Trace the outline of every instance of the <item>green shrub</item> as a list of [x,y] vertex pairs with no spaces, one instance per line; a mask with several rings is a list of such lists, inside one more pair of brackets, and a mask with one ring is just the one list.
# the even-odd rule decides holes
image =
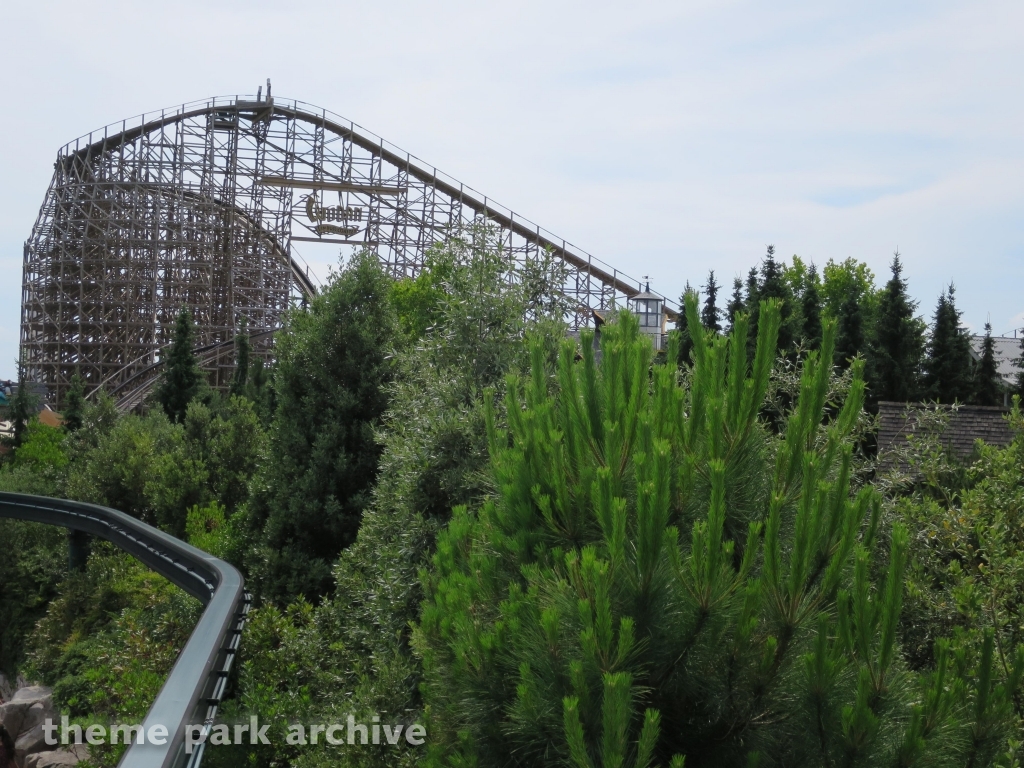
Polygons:
[[869,486],[851,495],[852,441],[864,393],[858,361],[848,396],[831,420],[824,419],[836,324],[826,323],[820,353],[811,353],[803,366],[800,394],[780,436],[772,437],[758,420],[768,381],[780,315],[774,302],[762,306],[753,368],[745,361],[746,319],[740,317],[727,340],[702,333],[692,297],[686,307],[694,344],[694,369],[684,389],[673,366],[650,367],[651,349],[628,313],[603,334],[600,366],[584,334],[579,363],[567,342],[559,359],[553,394],[540,348],[535,349],[531,379],[507,392],[508,433],[488,424],[495,498],[474,511],[460,509],[438,541],[433,570],[423,572],[427,596],[414,645],[422,657],[431,764],[466,766],[564,764],[577,766],[734,765],[988,764],[1006,743],[1010,702],[1024,670],[1024,653],[1015,657],[1006,683],[994,681],[992,634],[974,655],[940,646],[938,669],[923,676],[906,670],[896,639],[908,542],[906,527],[893,525],[888,559],[878,580],[870,576],[879,527],[880,498]]

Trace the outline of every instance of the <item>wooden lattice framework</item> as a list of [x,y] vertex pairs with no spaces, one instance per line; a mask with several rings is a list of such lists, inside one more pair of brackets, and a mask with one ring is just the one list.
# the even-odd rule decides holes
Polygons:
[[569,267],[564,292],[580,309],[569,321],[576,327],[589,323],[593,310],[606,310],[641,292],[641,284],[342,117],[306,104],[267,96],[215,98],[123,121],[69,143],[59,151],[49,189],[24,251],[21,338],[22,355],[30,378],[46,385],[59,404],[74,373],[83,377],[89,392],[104,388],[118,396],[121,407],[136,406],[158,376],[160,350],[167,345],[180,307],[187,307],[195,320],[201,360],[215,386],[226,387],[234,370],[232,338],[243,322],[252,334],[255,355],[270,356],[273,333],[290,304],[316,291],[292,244],[312,242],[373,248],[394,277],[416,275],[428,247],[472,222],[489,221],[506,252],[521,264],[548,249]]

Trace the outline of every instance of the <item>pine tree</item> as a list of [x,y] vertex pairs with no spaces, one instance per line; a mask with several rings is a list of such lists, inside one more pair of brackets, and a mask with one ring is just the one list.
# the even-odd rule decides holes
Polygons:
[[192,319],[187,309],[182,307],[176,322],[172,342],[165,361],[165,368],[162,381],[157,393],[157,399],[170,419],[177,423],[183,423],[189,402],[202,393],[203,377],[193,351],[194,344]]
[[821,308],[821,302],[818,287],[819,280],[816,268],[812,262],[806,278],[801,298],[802,336],[804,346],[811,351],[820,348],[822,331]]
[[727,307],[727,318],[730,329],[734,323],[736,315],[745,312],[746,305],[743,296],[743,284],[740,278],[736,277],[733,282],[733,292]]
[[70,432],[74,432],[82,427],[85,407],[84,387],[81,377],[76,373],[72,377],[63,408],[63,426]]
[[936,673],[912,674],[902,661],[897,636],[909,542],[907,529],[898,522],[890,527],[887,556],[879,556],[881,499],[870,485],[852,489],[852,433],[863,399],[862,362],[855,363],[852,388],[837,414],[824,424],[836,323],[825,324],[821,352],[811,352],[803,364],[799,397],[781,436],[773,437],[758,420],[774,356],[781,311],[775,302],[764,303],[753,367],[745,356],[748,321],[740,315],[728,339],[701,329],[697,302],[691,294],[685,306],[694,345],[694,367],[682,386],[675,366],[651,366],[651,348],[628,313],[603,332],[601,364],[596,363],[589,333],[578,348],[565,342],[552,377],[542,346],[534,344],[532,377],[510,385],[505,405],[509,429],[499,429],[493,405],[486,420],[494,495],[473,511],[460,507],[439,539],[432,571],[424,573],[426,596],[413,640],[424,666],[422,688],[431,738],[426,765],[526,766],[553,765],[630,768],[777,765],[930,765],[954,753],[963,765],[986,766],[1014,727],[1012,704],[1024,672],[1024,652],[1012,658],[1005,684],[996,684],[992,634],[984,642],[975,668],[940,642]]
[[961,314],[955,304],[955,287],[951,284],[946,292],[940,294],[933,320],[932,330],[925,366],[924,382],[926,395],[940,403],[969,402],[972,395],[971,359],[968,335],[960,325]]
[[707,329],[719,333],[723,330],[720,321],[720,311],[717,306],[717,295],[721,286],[716,282],[714,270],[710,270],[707,281],[704,287],[705,296],[706,296],[703,308],[701,314],[701,321],[703,326]]
[[[768,245],[760,269],[760,278],[757,282],[756,303],[752,305],[748,297],[752,338],[756,338],[759,326],[759,304],[766,300],[776,301],[780,307],[781,321],[778,336],[778,353],[787,354],[792,350],[795,339],[793,309],[793,297],[785,277],[782,265],[774,259],[775,245]],[[751,340],[749,352],[753,356],[753,342]]]
[[270,379],[263,361],[260,357],[250,361],[250,368],[246,383],[245,396],[253,402],[257,413],[264,423],[268,423],[272,418],[275,405]]
[[908,402],[920,397],[920,382],[922,358],[925,347],[925,330],[923,324],[914,315],[918,305],[908,296],[906,280],[902,277],[903,267],[897,250],[890,265],[892,276],[880,294],[876,316],[871,333],[866,356],[870,398],[874,401]]
[[232,395],[241,396],[245,395],[248,390],[247,383],[250,365],[250,356],[251,348],[245,320],[243,319],[239,331],[235,337],[236,366],[230,390]]
[[[689,366],[691,362],[690,358],[692,349],[691,335],[688,328],[686,313],[680,312],[675,321],[675,328],[679,342],[678,346],[677,365],[681,367],[685,366]],[[688,296],[692,295],[696,296],[696,292],[691,287],[689,281],[687,281],[679,302],[680,307],[684,306]]]
[[756,266],[749,269],[746,282],[746,291],[744,303],[750,315],[753,316],[759,309],[759,293],[758,272]]
[[974,369],[974,395],[973,402],[978,405],[989,406],[1002,405],[1003,397],[1003,385],[995,357],[994,341],[992,337],[992,328],[990,322],[986,322],[981,356]]
[[835,363],[843,369],[848,368],[854,358],[863,351],[864,344],[863,319],[861,304],[856,295],[850,294],[842,303],[838,320],[838,335],[836,344]]
[[21,446],[25,439],[29,424],[35,414],[38,398],[31,392],[26,367],[20,358],[17,362],[18,383],[11,407],[11,420],[13,424],[13,445],[16,449]]

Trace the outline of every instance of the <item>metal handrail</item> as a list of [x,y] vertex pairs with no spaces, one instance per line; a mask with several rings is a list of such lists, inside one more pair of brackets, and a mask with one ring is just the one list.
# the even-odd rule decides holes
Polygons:
[[0,516],[60,526],[107,540],[203,602],[205,607],[200,619],[146,716],[143,726],[145,732],[157,724],[167,727],[168,737],[164,745],[133,743],[118,763],[123,768],[194,768],[200,764],[203,744],[190,755],[185,752],[185,730],[187,725],[202,725],[208,733],[227,684],[228,675],[237,656],[240,638],[250,604],[241,575],[233,566],[170,535],[119,511],[91,504],[0,491]]

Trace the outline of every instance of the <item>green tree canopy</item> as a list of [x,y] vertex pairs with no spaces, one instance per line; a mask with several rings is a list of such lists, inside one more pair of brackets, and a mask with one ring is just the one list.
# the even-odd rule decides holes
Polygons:
[[241,396],[246,395],[250,364],[251,346],[246,322],[244,318],[235,337],[235,369],[230,390],[232,395]]
[[802,339],[807,349],[814,350],[820,347],[822,332],[822,327],[820,290],[820,282],[816,268],[812,262],[807,272],[803,285],[801,301]]
[[283,600],[302,593],[313,600],[328,591],[332,582],[330,568],[338,553],[353,542],[376,477],[380,449],[373,432],[386,408],[392,371],[391,353],[397,338],[397,321],[390,300],[390,281],[373,253],[357,254],[335,275],[328,287],[302,310],[293,311],[276,339],[277,363],[275,371],[276,410],[270,433],[269,457],[251,503],[249,524],[259,543],[246,557],[250,570],[267,596]]
[[703,307],[701,311],[701,319],[702,325],[707,329],[719,334],[722,330],[721,319],[721,311],[718,307],[717,302],[718,294],[721,288],[715,278],[714,270],[710,270],[707,280],[704,287],[705,299]]
[[580,350],[564,345],[552,383],[541,350],[534,350],[531,378],[508,388],[508,432],[487,421],[495,496],[474,511],[459,510],[440,539],[414,644],[423,657],[431,750],[427,765],[682,766],[781,765],[936,765],[957,754],[963,764],[986,765],[1009,732],[1011,701],[1024,671],[1024,656],[1018,654],[1006,685],[994,685],[991,634],[983,642],[977,675],[943,655],[936,675],[916,677],[902,663],[896,636],[908,543],[906,528],[893,525],[888,554],[873,579],[881,500],[871,488],[851,488],[851,431],[864,397],[858,362],[846,402],[831,422],[824,417],[836,325],[826,324],[821,353],[810,353],[803,367],[799,399],[777,439],[757,422],[773,359],[780,312],[774,301],[762,305],[756,356],[750,369],[744,351],[747,322],[741,316],[728,340],[701,331],[692,295],[686,306],[694,339],[694,367],[684,389],[673,366],[656,366],[651,380],[651,349],[628,314],[603,333],[600,366],[585,335]]
[[988,406],[1003,405],[1003,382],[998,370],[995,354],[991,323],[986,322],[981,356],[974,369],[974,393],[973,402],[979,405]]
[[63,425],[70,433],[79,430],[83,423],[85,405],[84,386],[81,377],[76,373],[72,377],[68,391],[65,397],[65,401],[62,411]]
[[835,351],[835,361],[837,365],[844,369],[849,367],[853,359],[864,350],[864,322],[862,305],[857,296],[851,293],[840,306],[837,325],[838,329]]
[[25,366],[20,359],[17,364],[18,380],[17,388],[10,407],[10,418],[13,424],[13,445],[16,449],[21,446],[27,436],[28,427],[36,412],[37,397],[31,392]]
[[907,283],[902,274],[903,267],[897,251],[891,262],[891,277],[879,295],[876,314],[872,325],[866,357],[870,396],[871,400],[905,402],[919,398],[922,357],[925,345],[925,325],[914,315],[918,305],[907,294]]
[[740,278],[736,277],[733,282],[733,291],[726,309],[729,327],[731,327],[737,314],[744,313],[746,305],[743,296],[743,284]]
[[[680,312],[677,317],[675,323],[675,329],[677,333],[678,343],[677,365],[681,366],[689,366],[691,363],[692,343],[690,334],[688,330],[688,319],[684,313]],[[687,281],[679,302],[680,307],[684,306],[689,296],[693,296],[695,301],[697,298],[697,293],[690,285],[689,281]]]
[[157,391],[157,399],[170,419],[177,423],[183,423],[189,402],[202,393],[204,380],[193,350],[194,346],[194,331],[191,316],[186,308],[182,308],[177,318],[170,348],[164,361],[165,365],[161,383]]
[[972,385],[970,344],[967,332],[960,325],[961,314],[955,304],[955,287],[951,284],[947,290],[940,295],[933,318],[933,322],[924,365],[924,384],[926,396],[942,403],[969,402],[973,396]]
[[821,294],[824,313],[837,318],[841,315],[843,305],[852,294],[861,305],[865,321],[873,320],[877,298],[873,272],[866,264],[851,257],[839,262],[829,259],[822,271]]

